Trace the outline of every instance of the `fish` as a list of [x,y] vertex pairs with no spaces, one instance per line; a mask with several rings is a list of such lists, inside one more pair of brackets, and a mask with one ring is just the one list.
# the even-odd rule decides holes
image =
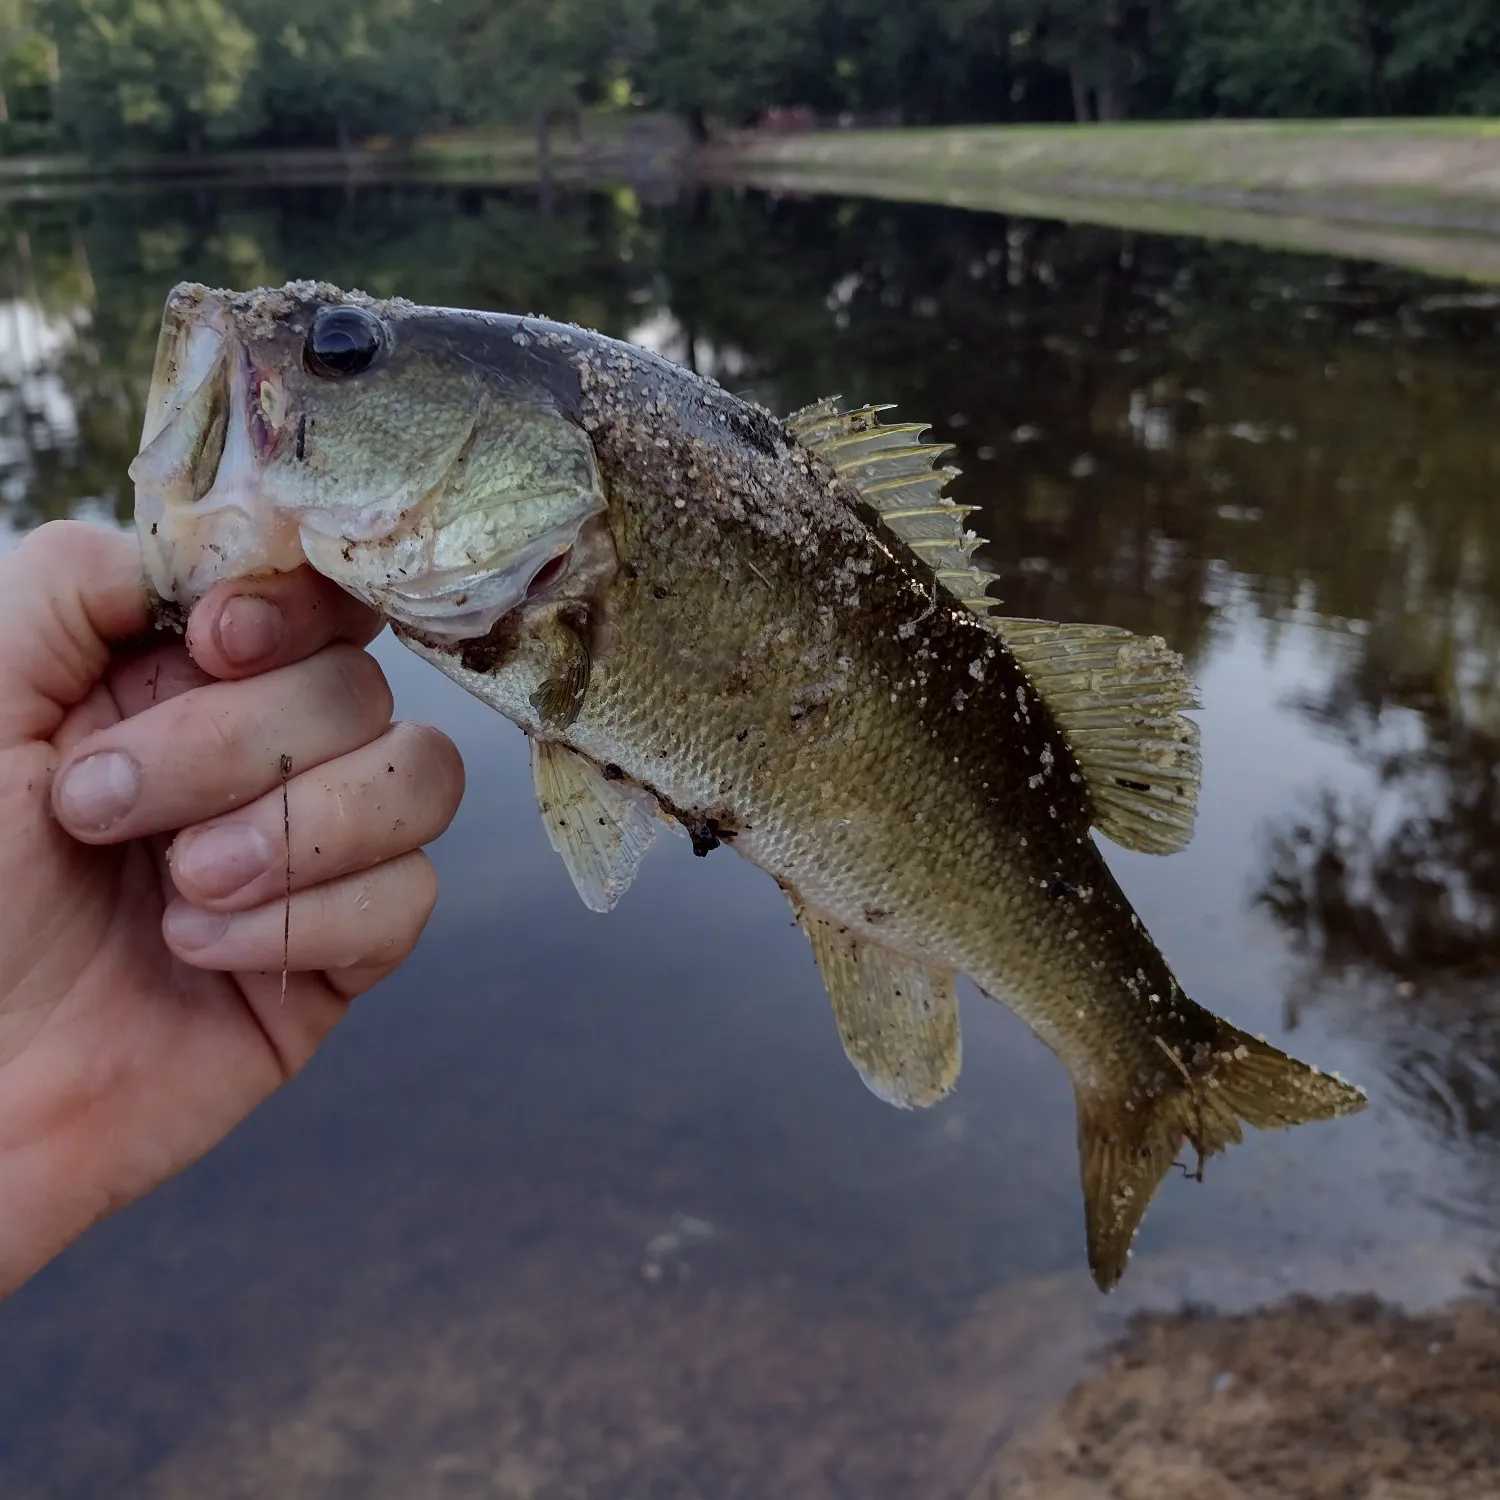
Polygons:
[[812,948],[845,1052],[872,1093],[898,1108],[928,1107],[950,1094],[961,1071],[958,977],[1013,1010],[1065,1066],[1074,1087],[1088,1266],[1102,1291],[1119,1282],[1146,1207],[1185,1146],[1203,1163],[1254,1128],[1284,1127],[1351,1114],[1368,1102],[1361,1090],[1248,1034],[1188,998],[1111,872],[1096,834],[1125,848],[1167,855],[1191,838],[1201,767],[1195,696],[1181,658],[1161,640],[1110,626],[1004,617],[963,507],[945,493],[957,470],[925,427],[830,397],[782,419],[649,351],[545,317],[427,307],[302,280],[239,293],[183,283],[166,302],[133,482],[143,563],[162,610],[184,609],[217,581],[309,565],[376,609],[406,645],[525,731],[545,831],[587,906],[607,912],[622,898],[663,826],[685,832],[696,856],[728,847],[777,880]]

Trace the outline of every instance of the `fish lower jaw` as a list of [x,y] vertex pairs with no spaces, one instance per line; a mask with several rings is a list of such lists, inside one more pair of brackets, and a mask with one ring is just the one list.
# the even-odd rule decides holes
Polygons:
[[292,571],[306,561],[295,522],[271,521],[228,506],[185,517],[177,506],[152,507],[137,500],[137,530],[147,575],[154,590],[164,600],[189,606],[219,581]]

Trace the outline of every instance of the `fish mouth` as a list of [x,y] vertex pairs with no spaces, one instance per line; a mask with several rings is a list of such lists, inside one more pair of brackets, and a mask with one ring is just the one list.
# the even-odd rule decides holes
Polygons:
[[403,475],[389,495],[351,496],[347,503],[306,503],[265,471],[284,448],[301,453],[303,427],[276,369],[259,367],[236,327],[233,294],[184,285],[171,294],[165,308],[138,454],[129,469],[136,491],[136,524],[149,584],[161,600],[188,607],[217,582],[289,571],[307,563],[383,615],[441,644],[481,638],[514,608],[550,598],[574,570],[581,532],[604,505],[602,496],[582,507],[577,494],[559,492],[554,499],[565,520],[533,541],[518,536],[504,549],[485,556],[446,536],[430,517],[447,481],[450,462],[440,462],[434,475]]
[[295,519],[278,512],[265,496],[261,470],[277,440],[268,423],[267,408],[275,412],[271,378],[257,372],[243,343],[235,336],[228,294],[181,286],[167,299],[143,424],[141,448],[128,471],[135,486],[137,530],[150,586],[162,600],[188,605],[222,579],[289,571],[305,561]]

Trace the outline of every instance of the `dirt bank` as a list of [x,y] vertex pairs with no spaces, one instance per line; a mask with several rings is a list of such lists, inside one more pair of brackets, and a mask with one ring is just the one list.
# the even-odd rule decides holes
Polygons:
[[1007,1446],[971,1500],[1493,1500],[1500,1495],[1500,1306],[1470,1299],[1438,1312],[1410,1315],[1368,1297],[1323,1303],[1303,1298],[1267,1311],[1234,1316],[1187,1312],[1144,1317],[1060,1406]]

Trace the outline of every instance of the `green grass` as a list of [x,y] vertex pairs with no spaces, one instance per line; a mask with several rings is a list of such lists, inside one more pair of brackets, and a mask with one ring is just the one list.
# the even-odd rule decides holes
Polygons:
[[708,170],[762,186],[942,203],[995,212],[1039,214],[1157,232],[1188,233],[1389,261],[1439,273],[1500,280],[1500,119],[1147,122],[1116,125],[922,128],[745,138],[710,154]]

